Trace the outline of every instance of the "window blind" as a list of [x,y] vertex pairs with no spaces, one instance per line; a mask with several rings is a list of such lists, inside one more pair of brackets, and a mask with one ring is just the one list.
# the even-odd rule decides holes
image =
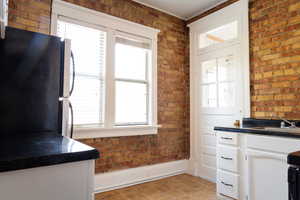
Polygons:
[[73,94],[70,99],[73,105],[74,113],[74,125],[102,125],[104,122],[104,98],[105,94],[104,87],[105,82],[104,81],[106,49],[106,32],[79,24],[70,22],[59,18],[57,27],[57,35],[64,38],[71,39],[71,48],[75,58],[76,69],[75,72],[75,86]]

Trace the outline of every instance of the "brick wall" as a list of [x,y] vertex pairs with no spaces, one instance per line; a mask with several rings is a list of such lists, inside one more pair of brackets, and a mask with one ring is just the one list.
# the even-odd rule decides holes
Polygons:
[[[104,172],[159,163],[189,158],[189,120],[188,104],[189,100],[188,85],[189,80],[188,76],[189,70],[188,64],[189,60],[188,55],[188,33],[184,21],[163,13],[128,0],[66,0],[69,2],[93,9],[161,30],[159,34],[158,43],[158,123],[164,127],[159,130],[159,135],[92,139],[82,140],[82,142],[97,148],[101,153],[101,157],[96,163],[96,173]],[[32,31],[46,33],[50,32],[50,26],[51,0],[10,0],[9,19],[9,26],[15,27]]]
[[[102,158],[97,161],[96,172],[102,172],[139,166],[187,158],[189,154],[188,97],[188,37],[184,22],[176,18],[127,0],[68,0],[68,1],[149,26],[160,29],[158,48],[158,88],[158,114],[159,122],[164,128],[160,129],[158,136],[144,136],[82,140],[84,142],[101,150]],[[273,114],[292,119],[300,119],[300,5],[299,0],[254,0],[250,5],[250,53],[251,59],[250,63],[251,71],[251,109],[252,117],[261,118],[270,118]],[[49,33],[50,17],[50,0],[10,0],[9,25],[28,30]]]
[[300,119],[300,4],[299,0],[256,0],[250,4],[250,26],[251,80],[251,105],[252,117],[261,118],[270,118],[274,115],[284,117],[290,119]]

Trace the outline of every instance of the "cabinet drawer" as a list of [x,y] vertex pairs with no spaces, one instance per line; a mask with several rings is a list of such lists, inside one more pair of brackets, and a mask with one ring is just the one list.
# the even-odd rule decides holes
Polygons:
[[218,169],[228,170],[234,172],[238,172],[238,150],[237,148],[222,146],[218,146],[217,151],[217,165]]
[[218,170],[217,175],[217,191],[219,194],[227,196],[232,198],[237,199],[239,198],[238,189],[239,186],[238,182],[239,176],[234,174],[228,173],[221,170]]
[[237,146],[238,144],[238,137],[237,133],[225,132],[219,132],[217,133],[218,143],[221,144],[225,144]]

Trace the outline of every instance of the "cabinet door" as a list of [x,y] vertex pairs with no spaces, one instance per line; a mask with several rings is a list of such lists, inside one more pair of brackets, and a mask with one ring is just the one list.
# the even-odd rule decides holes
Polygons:
[[288,189],[287,174],[288,170],[287,159],[287,155],[283,154],[278,154],[261,151],[251,150],[246,150],[247,156],[247,180],[246,187],[248,187],[248,194],[249,200],[268,200],[266,199],[275,200],[288,200]]

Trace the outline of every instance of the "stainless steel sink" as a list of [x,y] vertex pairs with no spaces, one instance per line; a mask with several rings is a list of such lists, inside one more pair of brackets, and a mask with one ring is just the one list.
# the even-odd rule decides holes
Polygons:
[[296,133],[300,133],[300,128],[283,128],[269,127],[264,127],[263,126],[264,130],[272,131],[283,132]]
[[264,130],[269,131],[280,132],[295,133],[299,133],[300,135],[300,128],[296,127],[298,128],[293,128],[285,127],[287,128],[273,127],[254,127],[251,129]]

